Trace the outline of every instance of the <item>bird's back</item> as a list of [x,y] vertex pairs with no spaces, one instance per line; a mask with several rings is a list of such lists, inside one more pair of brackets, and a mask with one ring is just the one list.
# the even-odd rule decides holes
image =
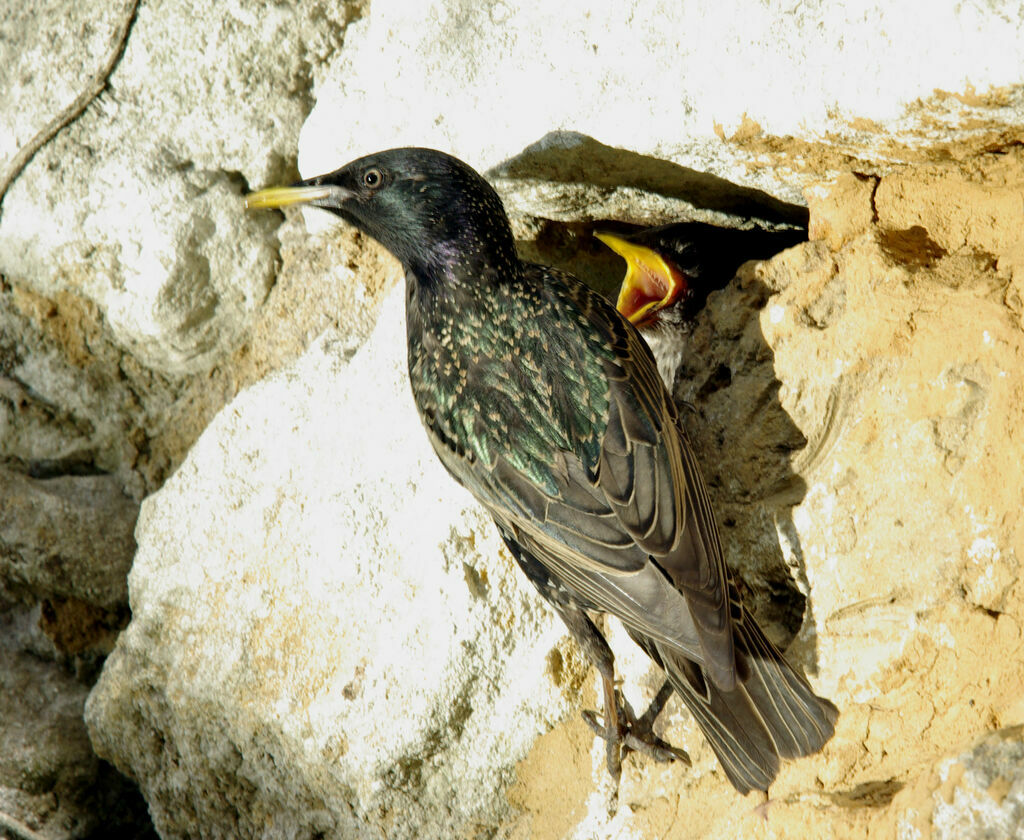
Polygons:
[[570,276],[542,266],[523,264],[521,273],[503,283],[481,284],[462,289],[426,312],[409,312],[409,361],[415,401],[426,426],[480,462],[493,465],[499,457],[548,490],[554,490],[550,473],[560,452],[571,453],[590,468],[595,470],[608,416],[608,366],[615,361],[606,340],[588,316],[588,306],[596,305],[588,288]]

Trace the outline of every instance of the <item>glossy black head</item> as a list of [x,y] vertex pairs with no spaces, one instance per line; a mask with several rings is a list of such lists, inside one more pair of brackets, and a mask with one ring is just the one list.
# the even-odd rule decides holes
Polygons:
[[382,243],[411,272],[424,279],[457,279],[471,275],[479,276],[481,266],[489,266],[504,271],[519,266],[514,242],[503,205],[493,188],[469,166],[444,152],[421,148],[398,148],[362,157],[330,173],[307,179],[290,188],[263,191],[250,197],[249,206],[279,206],[289,203],[307,203],[332,211]]

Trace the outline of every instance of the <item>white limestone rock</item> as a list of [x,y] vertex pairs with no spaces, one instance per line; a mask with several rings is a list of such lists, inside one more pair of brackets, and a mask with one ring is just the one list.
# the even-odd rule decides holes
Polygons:
[[1024,742],[1022,726],[1013,726],[987,734],[966,750],[942,760],[922,775],[916,784],[899,795],[893,803],[899,814],[896,825],[899,839],[928,836],[941,840],[960,838],[992,839],[1024,836]]
[[[273,283],[277,257],[274,231],[281,219],[276,213],[244,214],[241,196],[248,188],[290,176],[299,127],[309,109],[310,67],[338,47],[344,29],[346,5],[333,4],[331,17],[318,0],[298,5],[269,5],[237,0],[223,4],[192,0],[182,6],[159,2],[140,4],[122,56],[99,99],[39,151],[3,197],[0,221],[0,271],[11,280],[49,298],[64,290],[84,295],[99,305],[116,339],[146,365],[163,374],[180,375],[207,369],[234,347]],[[59,52],[48,62],[27,47],[19,59],[37,61],[36,76],[58,71]],[[74,24],[66,31],[57,28],[52,39],[75,41]],[[62,103],[43,96],[47,114]]]
[[[840,6],[820,0],[795,5],[777,0],[756,4],[704,1],[684,4],[587,4],[586,8],[555,5],[525,9],[503,0],[481,3],[441,0],[437,2],[378,5],[349,28],[344,49],[317,86],[317,103],[301,132],[300,167],[306,175],[328,171],[359,154],[399,145],[428,145],[448,150],[480,169],[497,166],[552,132],[579,133],[605,144],[754,187],[795,202],[808,172],[748,168],[753,157],[721,139],[743,126],[804,139],[856,138],[853,154],[870,144],[851,121],[875,121],[887,136],[911,137],[922,127],[907,107],[941,89],[955,92],[1018,84],[1024,76],[1024,57],[1018,47],[1024,32],[1024,21],[1016,4],[933,3],[924,16],[917,7],[898,7],[879,1]],[[543,216],[562,208],[556,182],[544,194],[524,194],[517,202],[524,211]],[[1017,125],[1024,110],[1018,97],[1009,108],[986,108],[986,114],[1004,125]],[[957,102],[932,115],[931,129],[943,132],[942,122],[957,126],[965,105]],[[532,183],[549,181],[550,173],[539,166],[532,173]],[[599,179],[605,170],[598,166],[590,175]],[[657,195],[657,184],[641,188]]]
[[5,69],[0,79],[0,187],[12,175],[17,153],[41,134],[45,136],[47,127],[76,102],[87,79],[102,72],[104,63],[118,47],[126,13],[130,14],[130,0],[115,3],[85,2],[68,3],[63,0],[43,0],[33,3],[5,3],[0,22],[0,65]]
[[546,673],[545,656],[565,633],[503,550],[494,526],[438,464],[415,415],[406,377],[402,289],[388,297],[374,333],[348,366],[340,363],[329,332],[294,365],[242,393],[220,413],[164,488],[144,502],[137,532],[140,547],[129,580],[133,615],[88,702],[86,718],[97,752],[139,781],[161,836],[256,836],[455,837],[468,826],[498,826],[510,808],[503,795],[513,767],[539,732],[567,711],[559,669]]
[[[242,215],[239,196],[248,188],[290,178],[297,145],[304,173],[327,171],[361,153],[400,144],[439,146],[483,169],[492,168],[513,213],[576,220],[606,216],[648,224],[682,216],[715,220],[728,209],[712,198],[721,177],[794,203],[816,167],[757,166],[759,154],[722,139],[740,130],[833,141],[857,156],[882,138],[917,142],[929,136],[1021,124],[1024,108],[1018,90],[996,103],[947,98],[920,109],[918,100],[941,88],[955,93],[1018,84],[1024,73],[1019,45],[1024,27],[1016,6],[934,3],[926,17],[877,2],[839,9],[820,0],[795,7],[774,0],[754,8],[710,2],[673,6],[520,9],[507,2],[366,5],[308,0],[299,4],[193,1],[140,3],[121,57],[98,100],[38,152],[4,196],[0,221],[0,272],[45,296],[69,289],[98,303],[118,341],[154,370],[176,376],[210,369],[239,339],[274,280],[276,214]],[[80,43],[83,32],[106,47],[116,23],[99,10],[35,28],[15,17],[4,58],[9,60],[12,140],[0,146],[4,159],[17,155],[39,124],[75,98],[75,73],[86,78],[93,70],[39,44]],[[608,150],[600,160],[578,138]],[[610,171],[633,171],[632,180],[607,178]]]

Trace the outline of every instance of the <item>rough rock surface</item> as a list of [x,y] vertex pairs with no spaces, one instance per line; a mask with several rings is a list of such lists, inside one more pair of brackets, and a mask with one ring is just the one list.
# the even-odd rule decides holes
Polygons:
[[[94,754],[83,719],[83,708],[89,689],[90,680],[77,677],[69,668],[54,664],[63,658],[58,647],[40,629],[47,619],[40,620],[39,610],[26,610],[0,596],[0,744],[0,837],[84,838],[88,837],[153,838],[152,831],[147,832],[146,804],[128,780]],[[66,626],[74,609],[57,607]],[[81,640],[85,634],[77,632],[74,637]],[[79,610],[78,619],[88,618]]]
[[510,808],[502,793],[536,734],[564,714],[574,672],[558,647],[563,631],[517,571],[488,520],[444,474],[423,434],[409,395],[405,360],[403,288],[390,297],[373,336],[346,366],[337,336],[327,332],[298,362],[243,393],[212,422],[177,473],[143,504],[138,531],[140,546],[130,578],[133,615],[89,700],[86,717],[96,749],[139,780],[161,836],[340,836],[437,837],[500,825]]
[[[886,4],[688,4],[684,10],[610,3],[581,12],[445,0],[424,4],[200,2],[34,3],[0,0],[0,582],[4,643],[0,680],[17,691],[0,716],[0,824],[9,817],[49,837],[90,836],[127,787],[83,742],[81,697],[128,617],[124,577],[138,502],[162,486],[213,417],[245,387],[296,359],[327,328],[335,343],[311,352],[338,368],[364,341],[398,269],[376,246],[312,213],[242,214],[240,192],[303,173],[328,169],[362,151],[405,142],[445,147],[488,171],[509,206],[523,253],[573,269],[612,293],[622,268],[589,234],[603,220],[645,224],[696,217],[734,225],[751,216],[775,225],[810,218],[814,242],[752,269],[708,303],[677,390],[710,477],[730,556],[760,617],[844,711],[839,734],[824,756],[788,767],[766,809],[738,802],[679,706],[670,703],[665,726],[696,758],[691,771],[630,761],[617,816],[610,818],[600,750],[570,707],[596,703],[564,639],[546,665],[563,683],[521,714],[556,726],[535,741],[511,778],[506,764],[536,728],[472,778],[499,780],[474,807],[452,793],[461,741],[439,741],[433,762],[407,766],[405,789],[424,792],[401,816],[408,827],[453,805],[469,836],[472,807],[498,836],[561,837],[968,834],[1006,836],[1019,820],[1020,654],[1020,338],[1024,319],[1022,14],[1018,3],[933,4],[927,17]],[[261,731],[245,711],[225,725],[211,710],[237,707],[236,686],[271,681],[258,662],[191,721],[173,704],[141,726],[193,763],[174,773],[129,716],[97,735],[126,770],[136,769],[155,813],[203,814],[205,832],[237,832],[239,813],[284,801],[313,803],[343,776],[286,733],[272,746],[259,734],[298,724],[280,713]],[[224,778],[278,779],[298,765],[313,787],[229,802],[186,785],[189,773],[231,768],[234,743],[268,749]],[[136,656],[153,682],[141,697],[187,697],[160,681],[197,657],[134,634],[111,664]],[[432,527],[479,535],[479,552],[460,541],[441,552],[500,578],[490,533],[459,500]],[[656,689],[656,674],[612,624],[619,664],[635,704]],[[455,668],[477,676],[474,716],[485,721],[508,683],[475,654]],[[494,589],[435,622],[456,635],[497,605]],[[148,633],[188,623],[146,597],[135,594]],[[310,626],[301,643],[320,656],[333,637]],[[243,615],[225,623],[224,650],[250,630]],[[404,756],[413,726],[379,754]],[[391,794],[361,790],[344,801],[377,802]],[[532,611],[538,608],[513,575],[507,583]],[[473,584],[450,558],[445,580]],[[200,617],[228,610],[185,599]],[[359,806],[336,819],[373,823]],[[214,547],[237,522],[226,510]],[[139,829],[133,804],[125,813],[125,833]],[[36,685],[44,702],[17,700]]]
[[[71,597],[105,608],[112,608],[127,601],[126,578],[135,548],[133,534],[138,506],[125,496],[111,476],[62,476],[40,480],[10,472],[0,472],[0,575],[10,589],[28,589],[36,597]],[[34,537],[30,543],[23,542],[28,535]]]
[[[247,177],[259,183],[294,173],[295,141],[309,106],[312,69],[339,46],[346,20],[343,6],[335,23],[324,19],[321,4],[291,5],[134,3],[0,3],[0,355],[0,619],[31,627],[43,642],[4,650],[4,704],[0,752],[14,763],[44,768],[48,787],[13,769],[0,782],[0,821],[55,837],[134,836],[149,822],[136,790],[91,752],[81,717],[85,694],[128,617],[126,576],[135,548],[133,530],[140,499],[160,485],[217,410],[245,383],[301,351],[310,336],[353,311],[353,337],[370,331],[351,299],[372,310],[376,294],[366,283],[354,281],[344,259],[317,282],[291,283],[288,267],[363,249],[348,236],[320,253],[297,253],[275,215],[245,220],[239,208]],[[116,826],[114,799],[134,796],[131,820]],[[53,708],[53,719],[39,703],[19,697],[35,683]],[[180,375],[219,362],[203,377]],[[281,310],[308,316],[289,324]]]
[[[925,19],[917,10],[872,1],[842,8],[826,2],[737,4],[703,0],[685,5],[605,3],[577,11],[555,6],[525,11],[504,0],[481,3],[449,1],[381,6],[352,24],[343,50],[317,86],[317,103],[301,132],[300,165],[306,175],[330,170],[357,154],[400,145],[430,145],[449,150],[481,169],[511,160],[554,131],[581,134],[625,152],[631,175],[594,191],[608,173],[605,162],[585,152],[575,158],[589,176],[566,185],[555,167],[532,166],[517,189],[505,191],[517,210],[538,215],[566,210],[608,215],[613,204],[628,215],[665,199],[661,174],[673,164],[685,175],[711,174],[797,202],[809,176],[796,161],[757,168],[758,150],[722,140],[768,136],[823,140],[860,158],[881,142],[941,137],[1021,124],[1024,105],[1018,95],[996,104],[935,93],[1017,85],[1024,76],[1024,58],[1017,47],[1024,33],[1024,16],[1017,4],[934,4]],[[931,107],[920,109],[918,100],[935,96]],[[638,208],[637,195],[652,192]]]
[[[14,286],[0,285],[0,458],[0,507],[5,511],[0,532],[0,616],[34,627],[45,644],[13,643],[12,651],[29,650],[35,677],[59,688],[50,695],[78,714],[78,743],[86,744],[81,716],[86,691],[128,615],[126,575],[135,550],[133,532],[139,497],[160,484],[168,471],[177,464],[216,410],[244,385],[299,354],[311,338],[329,326],[343,329],[342,352],[348,354],[371,329],[377,298],[396,276],[393,262],[382,260],[379,249],[348,234],[310,243],[298,224],[288,223],[279,230],[283,267],[246,344],[212,374],[177,385],[150,374],[111,342],[94,307],[63,293],[52,302]],[[7,776],[0,811],[54,838],[85,836],[114,812],[107,794],[129,800],[132,796],[111,766],[68,748],[63,759],[80,774],[75,785],[60,785],[41,797],[18,787],[18,774]],[[21,743],[19,755],[30,745],[71,741],[36,739],[38,708],[15,700],[4,712],[3,745]],[[15,667],[23,660],[13,654],[7,665],[14,685],[29,684]],[[353,258],[372,268],[368,278],[356,277],[348,264]],[[67,835],[55,814],[67,815],[76,830]],[[144,806],[130,812],[141,821],[148,819]],[[66,678],[67,672],[77,673],[80,682]]]
[[5,105],[0,115],[0,195],[4,192],[34,150],[79,111],[98,91],[95,82],[102,82],[122,49],[134,5],[133,0],[111,4],[82,2],[69,5],[61,0],[45,0],[32,5],[7,3],[0,24],[0,63],[6,69],[0,80],[0,99]]
[[959,837],[997,838],[1019,836],[1024,822],[1024,777],[1020,770],[1024,757],[1024,742],[1019,725],[984,735],[966,752],[941,760],[928,772],[922,773],[913,787],[899,793],[892,804],[898,810],[897,833],[902,837],[932,837],[943,840]]
[[[0,272],[50,299],[61,290],[84,296],[99,306],[117,342],[147,366],[163,374],[178,375],[206,370],[236,346],[273,282],[276,260],[273,215],[241,215],[241,196],[248,184],[289,177],[299,125],[309,109],[310,66],[338,48],[345,25],[344,7],[336,18],[326,16],[322,2],[268,6],[239,0],[227,4],[198,1],[179,5],[160,3],[127,4],[122,11],[123,51],[84,112],[33,156],[21,176],[0,190]],[[28,39],[29,47],[19,52],[21,65],[44,64],[31,47],[42,30],[47,41],[78,43],[76,29],[89,23],[16,16],[10,19],[10,40]],[[49,111],[60,110],[62,98],[43,97]],[[29,100],[35,87],[22,83],[16,88]],[[59,76],[63,85],[77,81]]]

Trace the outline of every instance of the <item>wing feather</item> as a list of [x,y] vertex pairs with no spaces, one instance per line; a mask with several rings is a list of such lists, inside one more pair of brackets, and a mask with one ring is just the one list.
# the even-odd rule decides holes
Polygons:
[[[668,645],[703,665],[714,685],[727,691],[736,684],[736,661],[730,622],[729,578],[707,492],[691,450],[679,426],[677,412],[659,376],[655,362],[642,338],[606,301],[570,276],[549,271],[541,287],[562,316],[550,329],[579,332],[571,344],[577,348],[581,341],[603,355],[602,369],[609,402],[601,425],[575,432],[587,445],[548,453],[544,474],[528,474],[497,453],[489,462],[453,448],[438,429],[430,438],[448,469],[487,506],[498,522],[594,609],[614,613],[636,631]],[[573,394],[573,384],[554,383],[556,393]],[[550,335],[546,340],[568,346],[563,336]],[[555,400],[550,411],[565,413],[562,402]],[[487,451],[501,453],[497,444]]]

